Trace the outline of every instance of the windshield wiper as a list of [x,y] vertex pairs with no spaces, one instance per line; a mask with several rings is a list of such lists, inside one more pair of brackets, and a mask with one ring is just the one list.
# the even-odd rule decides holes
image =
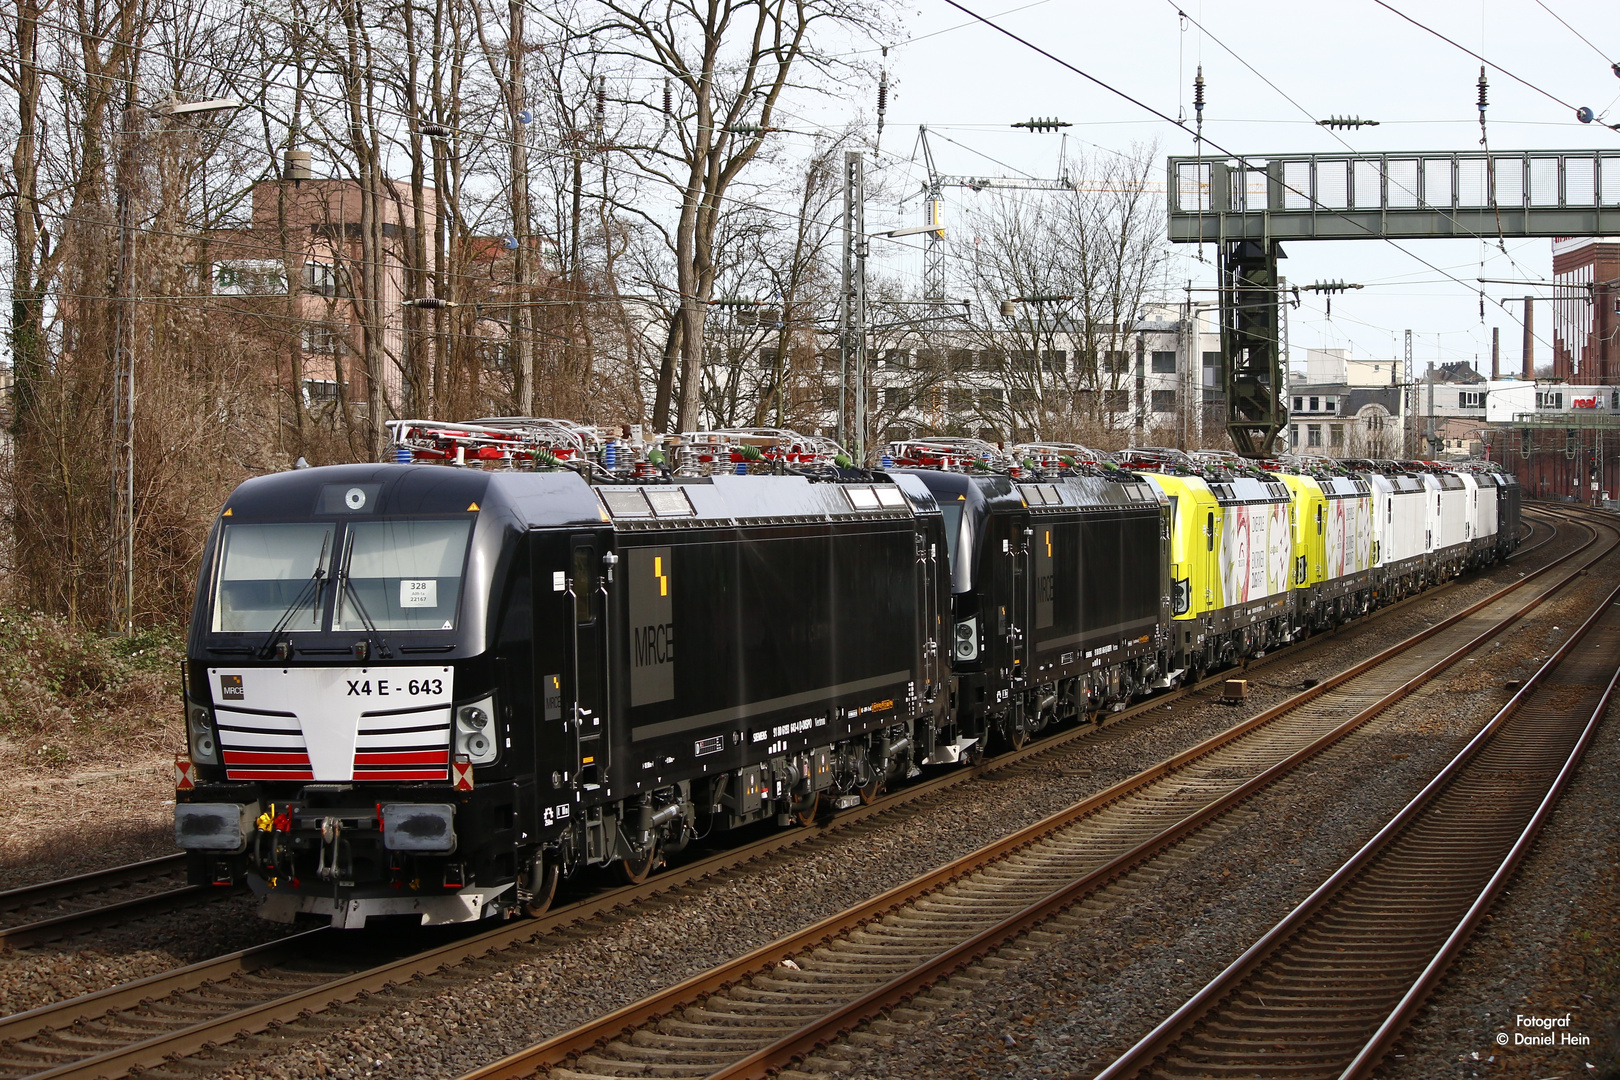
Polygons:
[[[359,617],[366,632],[366,652],[375,652],[379,658],[392,659],[392,651],[371,618],[348,571],[349,560],[352,556],[353,536],[352,531],[338,573],[340,584],[340,604],[344,597],[352,598],[356,613]],[[366,659],[366,655],[361,655],[357,644],[356,651],[359,659]]]
[[312,610],[312,620],[319,620],[319,608],[326,568],[326,559],[332,534],[328,533],[323,536],[322,547],[313,572],[281,616],[265,640],[256,651],[261,659],[267,659],[274,653],[279,659],[286,660],[291,650],[290,641],[279,643],[278,638],[283,634],[295,614],[300,611],[307,597],[313,591]]

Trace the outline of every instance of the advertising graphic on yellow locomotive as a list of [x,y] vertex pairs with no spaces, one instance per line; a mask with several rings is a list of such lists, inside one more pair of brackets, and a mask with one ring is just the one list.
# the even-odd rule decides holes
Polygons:
[[1332,579],[1370,569],[1372,542],[1374,528],[1371,496],[1361,496],[1330,499],[1326,501],[1324,529],[1325,543],[1325,576]]
[[1221,554],[1221,571],[1224,607],[1244,603],[1287,591],[1290,586],[1289,575],[1292,549],[1287,502],[1231,505],[1222,507]]

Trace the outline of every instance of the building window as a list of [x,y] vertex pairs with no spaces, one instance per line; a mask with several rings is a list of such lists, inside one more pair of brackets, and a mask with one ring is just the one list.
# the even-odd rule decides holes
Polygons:
[[1053,350],[1043,354],[1042,361],[1042,367],[1048,372],[1061,373],[1067,369],[1067,355],[1066,350]]
[[966,413],[972,410],[972,392],[967,389],[953,388],[948,391],[948,403],[951,411],[957,413]]
[[1153,351],[1152,356],[1152,372],[1159,374],[1174,374],[1176,370],[1176,353],[1172,351]]
[[1338,424],[1330,425],[1330,446],[1337,448],[1343,448],[1345,444],[1344,430],[1343,425]]
[[1309,400],[1309,411],[1314,412],[1320,411],[1320,399],[1317,397],[1311,397]]
[[1003,401],[1003,391],[997,387],[978,390],[978,399],[981,406],[999,406]]
[[1130,408],[1128,391],[1123,389],[1105,391],[1105,409],[1112,414],[1118,414],[1128,412]]
[[1122,350],[1106,350],[1104,358],[1104,371],[1111,374],[1123,373],[1127,370],[1128,360],[1127,353]]
[[1459,408],[1466,409],[1484,409],[1484,399],[1485,395],[1483,391],[1459,391]]
[[1307,426],[1308,442],[1308,446],[1319,449],[1322,445],[1322,434],[1321,425],[1313,424]]
[[1336,398],[1328,397],[1324,399],[1324,408],[1326,412],[1331,413],[1335,412],[1336,406]]
[[1151,395],[1151,408],[1153,412],[1162,413],[1173,412],[1175,408],[1175,390],[1152,390]]
[[333,325],[325,322],[311,322],[304,325],[302,332],[302,350],[307,353],[329,354],[339,352],[341,339]]
[[1290,445],[1297,449],[1300,445],[1299,424],[1291,425],[1290,432]]
[[1559,410],[1563,409],[1562,392],[1536,392],[1536,406],[1538,410],[1544,409]]
[[305,407],[312,409],[320,407],[335,401],[338,395],[338,384],[335,380],[303,379],[303,395]]
[[1303,398],[1299,396],[1295,396],[1293,399],[1293,409],[1295,412],[1299,412],[1303,410]]
[[307,260],[304,264],[304,283],[307,292],[323,296],[332,297],[338,295],[338,277],[335,265]]

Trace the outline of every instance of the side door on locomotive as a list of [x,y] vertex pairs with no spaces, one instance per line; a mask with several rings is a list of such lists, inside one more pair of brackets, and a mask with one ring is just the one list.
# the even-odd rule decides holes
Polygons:
[[531,531],[534,573],[535,650],[535,764],[541,795],[538,814],[539,842],[547,847],[576,845],[567,861],[594,854],[585,824],[592,804],[604,801],[612,794],[612,723],[607,645],[612,606],[609,601],[610,575],[617,563],[611,528],[571,527]]

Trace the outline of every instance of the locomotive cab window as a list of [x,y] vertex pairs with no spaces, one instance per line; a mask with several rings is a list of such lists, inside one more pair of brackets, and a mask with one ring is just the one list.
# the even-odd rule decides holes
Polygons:
[[453,630],[457,617],[470,523],[465,520],[421,520],[399,519],[350,524],[342,580],[334,626],[338,630],[365,630],[368,623],[380,630]]
[[323,577],[333,553],[334,525],[317,523],[286,523],[282,524],[229,524],[224,529],[212,624],[214,632],[268,632],[286,617],[285,630],[295,632],[321,630],[325,595]]

